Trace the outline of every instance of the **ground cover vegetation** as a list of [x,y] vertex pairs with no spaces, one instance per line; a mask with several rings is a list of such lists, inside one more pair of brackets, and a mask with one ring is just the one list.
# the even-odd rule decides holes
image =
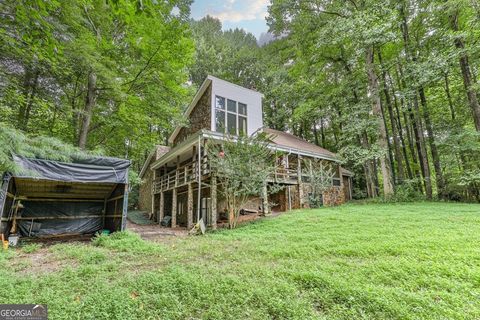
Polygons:
[[352,204],[339,207],[295,211],[273,218],[268,218],[230,230],[225,229],[202,236],[171,239],[159,242],[143,241],[135,234],[123,232],[97,238],[91,243],[68,243],[49,246],[30,245],[0,253],[0,300],[4,303],[47,303],[52,319],[186,319],[190,318],[215,319],[478,319],[480,315],[480,255],[478,250],[480,218],[477,204],[445,204],[424,202],[404,204]]

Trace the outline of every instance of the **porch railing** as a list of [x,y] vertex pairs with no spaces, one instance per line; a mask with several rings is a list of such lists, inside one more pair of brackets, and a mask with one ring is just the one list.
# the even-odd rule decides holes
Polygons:
[[152,190],[154,194],[164,191],[183,186],[191,182],[198,181],[199,173],[202,177],[210,174],[210,169],[207,157],[203,156],[200,162],[200,166],[198,165],[198,161],[191,162],[165,174],[161,176],[153,181]]
[[[181,187],[189,183],[198,181],[199,173],[198,162],[194,161],[182,166],[161,176],[153,181],[152,192],[156,194],[162,191],[170,190],[174,188]],[[277,167],[275,171],[271,176],[269,181],[277,183],[294,184],[298,183],[298,172],[296,169],[292,169],[281,167]],[[202,178],[210,173],[210,168],[207,157],[203,156],[201,159],[200,166],[201,173]],[[302,177],[302,180],[306,180],[306,177]]]

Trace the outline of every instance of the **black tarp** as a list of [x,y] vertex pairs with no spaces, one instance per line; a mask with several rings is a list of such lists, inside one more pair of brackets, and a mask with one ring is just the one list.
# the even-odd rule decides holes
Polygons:
[[113,183],[128,183],[128,169],[130,165],[130,161],[116,158],[98,158],[100,157],[73,160],[75,161],[70,163],[39,159],[35,159],[16,156],[13,156],[14,161],[21,169],[21,173],[12,175],[15,177],[57,181],[72,182],[90,182]]
[[[49,202],[27,201],[22,201],[24,208],[21,212],[21,216],[18,222],[18,226],[23,236],[30,236],[49,235],[67,233],[94,233],[102,228],[102,212],[104,205],[102,202]],[[35,218],[43,217],[47,214],[53,219],[47,219],[35,220]],[[33,220],[34,227],[31,226]]]
[[[61,183],[73,183],[96,191],[99,185],[106,185],[109,190],[113,184],[114,188],[110,198],[115,198],[110,202],[106,202],[96,199],[76,199],[77,194],[61,194],[61,198],[55,200],[56,195],[52,195],[50,201],[37,201],[28,199],[29,195],[17,192],[16,197],[27,199],[21,200],[24,207],[17,216],[18,229],[23,236],[31,235],[33,236],[72,233],[92,233],[103,228],[110,228],[112,232],[123,229],[125,225],[128,176],[130,161],[121,159],[106,157],[94,157],[74,160],[71,163],[13,156],[14,161],[20,169],[20,173],[4,173],[0,192],[0,217],[2,218],[0,232],[7,234],[11,224],[11,220],[13,199],[7,196],[7,190],[16,190],[15,184],[16,178],[21,179],[22,183],[27,183],[31,186],[40,185],[42,181],[53,181]],[[117,210],[110,209],[107,218],[103,217],[105,207],[112,207]]]

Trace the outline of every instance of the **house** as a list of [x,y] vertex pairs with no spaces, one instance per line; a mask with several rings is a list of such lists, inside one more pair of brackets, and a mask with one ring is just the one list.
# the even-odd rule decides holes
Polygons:
[[160,221],[166,216],[171,216],[171,225],[190,228],[201,218],[209,227],[216,228],[225,210],[223,200],[219,198],[215,179],[211,179],[205,145],[207,141],[223,141],[226,135],[254,134],[262,130],[267,134],[271,143],[269,147],[283,154],[282,159],[278,159],[278,169],[272,178],[274,182],[285,186],[281,191],[273,195],[265,202],[259,197],[253,197],[244,209],[248,212],[269,211],[265,203],[273,203],[270,210],[285,211],[290,209],[308,207],[311,187],[308,181],[308,172],[312,170],[312,162],[324,161],[332,168],[331,186],[322,194],[322,201],[325,206],[338,205],[352,198],[352,173],[342,168],[336,154],[291,134],[267,128],[263,126],[262,93],[239,86],[209,75],[203,83],[185,112],[190,125],[177,127],[168,139],[169,146],[158,146],[145,163],[140,176],[146,182],[140,191],[140,209],[151,212]]

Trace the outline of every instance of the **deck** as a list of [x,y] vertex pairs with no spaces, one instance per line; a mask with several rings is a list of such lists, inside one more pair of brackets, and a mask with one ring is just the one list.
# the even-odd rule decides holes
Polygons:
[[[199,167],[198,161],[191,162],[167,173],[154,180],[152,186],[152,190],[153,194],[157,194],[161,192],[172,190],[198,181],[208,179],[211,172],[208,158],[206,156],[202,157]],[[298,171],[295,169],[290,169],[279,166],[271,176],[268,182],[281,184],[292,185],[298,184]]]

